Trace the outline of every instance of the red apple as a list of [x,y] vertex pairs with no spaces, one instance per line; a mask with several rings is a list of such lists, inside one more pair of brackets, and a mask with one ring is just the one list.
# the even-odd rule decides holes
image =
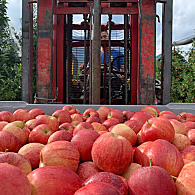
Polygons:
[[13,116],[15,121],[25,121],[25,122],[31,119],[32,119],[30,115],[28,110],[22,109],[16,109],[18,110],[14,111]]
[[83,187],[76,191],[74,195],[120,195],[122,194],[118,191],[119,190],[112,185],[104,182],[94,182],[92,183],[91,183]]
[[135,132],[128,126],[124,124],[119,124],[115,125],[112,129],[111,132],[117,135],[123,136],[125,138],[129,141],[132,146],[136,144],[137,138],[137,136]]
[[0,121],[3,121],[10,122],[14,121],[14,118],[12,113],[8,111],[1,111],[0,114]]
[[67,141],[57,141],[53,142],[44,146],[45,147],[41,150],[40,157],[40,167],[51,166],[63,166],[72,170],[76,172],[76,171],[78,167],[80,155],[78,150],[76,146],[72,143]]
[[91,151],[93,161],[98,168],[107,172],[111,172],[117,174],[122,174],[132,161],[133,155],[133,150],[131,145],[127,139],[125,138],[109,132],[103,134],[99,137],[98,137],[94,143],[92,149],[92,153]]
[[186,129],[184,123],[182,123],[179,121],[175,119],[171,119],[169,120],[174,128],[175,132],[175,133],[180,134],[186,135]]
[[36,117],[36,116],[40,115],[44,115],[45,114],[43,110],[38,108],[33,108],[35,109],[31,109],[29,112],[31,119],[35,119]]
[[91,116],[87,118],[86,121],[87,122],[91,123],[96,122],[100,122],[100,121],[99,117],[93,116]]
[[118,189],[118,190],[121,194],[122,195],[128,195],[128,186],[125,180],[121,179],[123,178],[119,176],[109,172],[100,172],[98,173],[94,175],[93,175],[87,179],[84,183],[85,186],[91,183],[96,182],[102,182],[110,184],[114,186],[114,187]]
[[72,121],[76,121],[83,122],[84,120],[81,114],[77,113],[73,113],[75,114],[71,114],[71,117]]
[[123,114],[124,121],[130,120],[130,118],[136,113],[134,111],[126,110],[125,110],[122,112]]
[[113,118],[120,120],[119,121],[119,123],[122,123],[124,119],[123,120],[123,115],[122,111],[115,109],[114,109],[110,111],[107,117],[108,119]]
[[160,112],[158,108],[156,106],[152,105],[146,105],[148,106],[144,106],[140,111],[143,111],[148,113],[154,117],[158,117]]
[[46,115],[38,115],[36,118],[36,122],[35,126],[37,126],[41,124],[46,124],[50,127],[52,131],[57,131],[59,128],[59,122],[54,116]]
[[92,123],[91,123],[93,127],[96,132],[105,131],[107,131],[107,128],[102,124],[98,122],[94,122]]
[[97,111],[99,115],[99,117],[102,123],[103,122],[107,119],[107,117],[110,111],[110,108],[105,106],[100,106]]
[[18,151],[22,146],[22,142],[13,134],[7,131],[0,131],[0,151],[3,152],[6,150],[15,152],[19,152]]
[[141,132],[140,134],[143,141],[153,141],[159,139],[163,139],[168,141],[171,142],[173,141],[175,134],[175,132],[173,127],[169,121],[170,120],[158,117],[154,117],[145,122],[145,123],[142,127]]
[[18,150],[18,154],[20,154],[24,156],[24,157],[30,161],[32,168],[33,169],[35,169],[39,167],[40,157],[40,153],[41,149],[45,146],[43,144],[39,143],[29,143],[21,147],[19,151]]
[[35,128],[36,124],[36,119],[30,119],[32,120],[28,120],[25,124],[26,127],[31,131]]
[[53,133],[50,127],[46,124],[41,124],[37,126],[30,132],[29,137],[28,139],[29,143],[36,143],[47,144],[49,138],[52,133]]
[[0,184],[0,193],[3,195],[11,195],[15,194],[22,195],[31,195],[31,186],[26,175],[17,167],[9,164],[4,163],[0,163],[0,178],[2,178]]
[[57,110],[51,115],[54,117],[59,121],[59,125],[60,125],[66,122],[69,123],[73,122],[72,121],[72,120],[71,116],[69,112],[65,110]]
[[86,161],[92,160],[91,153],[91,151],[93,144],[95,141],[99,136],[99,135],[96,131],[89,129],[85,129],[87,130],[80,131],[75,135],[73,137],[71,141],[78,149],[78,150],[80,154],[80,158],[83,162]]
[[169,174],[162,168],[157,166],[152,166],[150,167],[143,167],[136,170],[133,173],[130,177],[128,181],[129,188],[130,194],[155,195],[162,195],[169,194],[176,195],[176,188],[173,180]]
[[180,120],[182,122],[187,122],[192,121],[190,122],[195,122],[195,115],[191,113],[181,112],[183,113],[179,113],[177,116],[178,120]]
[[185,122],[183,123],[185,127],[187,133],[190,129],[195,129],[195,122],[187,121],[189,122]]
[[188,160],[195,161],[195,146],[193,145],[189,145],[191,146],[187,146],[186,148],[183,148],[185,149],[181,151],[182,158]]
[[0,121],[0,132],[4,127],[5,126],[9,123],[5,121]]
[[85,110],[83,114],[83,117],[87,118],[93,116],[97,117],[98,118],[99,118],[99,114],[98,113],[95,109],[89,108]]
[[12,152],[0,152],[0,163],[5,163],[10,164],[19,168],[20,168],[23,173],[27,174],[31,172],[32,170],[32,169],[30,161],[20,154]]
[[173,140],[172,144],[175,145],[178,150],[181,151],[185,148],[191,144],[189,138],[186,136],[182,134],[175,134],[175,136]]
[[67,111],[71,114],[69,115],[76,113],[77,113],[76,108],[72,105],[65,105],[62,109]]
[[101,135],[108,132],[109,131],[99,131],[98,133]]
[[72,137],[73,137],[72,134],[67,131],[61,130],[55,132],[49,137],[48,142],[49,143],[56,141],[71,141]]
[[71,134],[73,134],[74,127],[73,126],[71,123],[64,123],[59,126],[59,130],[64,130],[70,133]]
[[76,133],[80,131],[80,130],[89,129],[93,130],[93,127],[90,123],[86,122],[81,122],[74,128],[73,132],[73,136],[77,134]]
[[67,168],[58,166],[49,166],[47,167],[37,168],[29,174],[28,173],[28,178],[32,186],[33,186],[32,190],[32,194],[47,195],[55,194],[56,195],[60,195],[64,194],[69,195],[74,195],[75,191],[81,188],[81,181],[78,175],[71,170]]
[[168,111],[164,110],[166,111],[161,111],[159,114],[160,119],[161,118],[170,119],[176,119],[177,121],[177,117],[173,112],[169,111]]
[[190,129],[187,133],[187,137],[188,137],[192,145],[195,145],[195,129]]
[[119,120],[115,118],[110,118],[106,120],[102,123],[108,130],[111,126],[117,125],[115,124],[119,124]]
[[137,134],[140,130],[143,125],[144,124],[139,123],[139,121],[135,120],[129,120],[124,123],[124,124],[128,126]]
[[175,185],[176,183],[177,195],[191,195],[195,194],[195,162],[191,162],[191,163],[186,164],[182,169],[177,179]]
[[97,168],[98,167],[94,164],[95,163],[91,161],[87,161],[82,163],[81,163],[78,168],[77,173],[81,179],[82,183],[83,182],[91,176],[96,174],[97,173],[101,171],[101,170]]

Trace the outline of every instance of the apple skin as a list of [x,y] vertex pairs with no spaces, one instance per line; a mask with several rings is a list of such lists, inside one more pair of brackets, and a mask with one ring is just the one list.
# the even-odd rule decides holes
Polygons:
[[69,123],[73,122],[72,121],[72,119],[70,113],[66,110],[57,110],[51,115],[54,117],[59,121],[59,125],[60,125],[66,122]]
[[180,120],[182,122],[187,122],[192,121],[190,122],[195,122],[195,115],[191,113],[181,112],[183,113],[179,113],[177,116],[178,120]]
[[59,128],[59,122],[54,116],[46,115],[38,115],[36,118],[36,122],[35,127],[42,124],[45,124],[49,126],[53,132],[58,130]]
[[184,123],[182,123],[179,121],[175,119],[171,119],[169,120],[174,128],[175,132],[175,133],[180,134],[186,135],[186,129]]
[[87,122],[89,123],[98,122],[100,123],[101,122],[99,118],[100,117],[93,116],[91,116],[87,118],[86,121]]
[[85,110],[83,114],[83,116],[86,120],[88,117],[94,116],[98,118],[99,118],[99,114],[95,109],[89,108]]
[[193,145],[189,145],[191,146],[187,146],[186,148],[183,148],[185,149],[181,151],[182,158],[186,160],[195,161],[195,146]]
[[47,195],[55,194],[58,195],[64,195],[62,194],[70,195],[74,195],[75,191],[82,187],[81,181],[79,177],[76,173],[69,169],[64,167],[56,166],[49,166],[47,167],[37,168],[27,175],[30,182],[33,187],[32,190],[32,194]]
[[89,129],[94,130],[92,125],[90,124],[92,123],[85,122],[81,122],[74,128],[73,132],[73,136],[77,134],[79,131]]
[[12,152],[0,152],[0,163],[5,163],[10,164],[17,167],[21,169],[22,172],[26,174],[30,173],[32,171],[32,167],[30,161],[20,154]]
[[63,130],[69,132],[72,136],[73,134],[73,132],[74,128],[72,124],[68,123],[64,123],[59,126],[59,130]]
[[80,158],[83,162],[86,161],[92,160],[91,151],[93,144],[95,141],[99,136],[99,135],[96,131],[89,129],[85,129],[87,130],[80,131],[75,135],[73,137],[71,141],[71,143],[72,143],[77,147],[80,154]]
[[145,122],[145,123],[142,127],[140,134],[143,141],[144,142],[149,141],[153,141],[159,139],[163,139],[168,141],[171,142],[173,141],[175,135],[175,131],[173,127],[169,121],[169,120],[162,118],[156,117],[154,117]]
[[123,113],[123,117],[124,121],[130,120],[130,118],[136,113],[134,112],[129,110],[125,110],[121,113]]
[[4,195],[12,195],[18,193],[16,194],[25,195],[31,195],[31,186],[29,181],[28,180],[27,175],[22,172],[18,167],[8,164],[4,163],[0,163],[0,178],[2,178],[0,184],[1,194]]
[[76,121],[83,122],[84,120],[82,115],[78,113],[73,113],[75,114],[71,114],[71,117],[72,121]]
[[52,133],[53,133],[50,127],[46,124],[41,124],[37,126],[30,132],[28,140],[29,143],[36,143],[47,144],[49,138]]
[[95,163],[91,161],[87,161],[82,163],[81,163],[78,168],[77,173],[81,179],[82,183],[83,182],[91,176],[96,174],[97,173],[101,171],[101,170],[97,168],[98,167],[94,164]]
[[148,113],[154,117],[160,116],[159,115],[160,111],[159,110],[156,106],[152,105],[149,105],[145,106],[141,109],[139,110],[142,111],[147,112]]
[[69,115],[76,113],[77,113],[76,108],[74,106],[70,105],[66,105],[61,109],[64,110],[65,110],[69,112],[71,114]]
[[109,113],[111,109],[108,107],[104,106],[100,106],[97,111],[99,115],[99,117],[102,123],[106,120]]
[[41,151],[40,156],[40,163],[39,167],[52,166],[63,166],[72,170],[73,170],[75,173],[78,167],[80,155],[78,150],[76,146],[72,143],[67,141],[56,141],[49,144],[45,145]]
[[183,123],[185,127],[186,131],[186,133],[191,129],[195,129],[195,122],[189,121],[187,122],[185,122]]
[[94,182],[89,184],[85,186],[84,186],[78,190],[76,191],[74,195],[121,195],[121,194],[118,190],[117,188],[113,187],[113,185],[103,182]]
[[191,145],[195,145],[195,129],[190,129],[187,133],[187,137],[188,137],[191,143]]
[[118,124],[114,126],[111,131],[113,133],[124,137],[129,141],[132,146],[136,144],[137,138],[137,136],[135,132],[128,126],[124,124]]
[[30,116],[31,119],[35,119],[36,117],[36,116],[40,115],[44,115],[45,114],[43,110],[38,108],[33,108],[35,109],[31,109],[29,112]]
[[114,118],[110,118],[106,120],[102,123],[107,129],[107,131],[110,127],[120,123],[118,119]]
[[7,111],[1,111],[0,114],[0,121],[13,122],[14,120],[13,114],[11,112]]
[[173,140],[172,144],[175,145],[178,150],[181,151],[188,146],[192,144],[191,143],[188,137],[182,134],[175,134],[175,136]]
[[193,162],[186,164],[182,169],[177,179],[175,185],[176,183],[177,195],[191,195],[195,194],[195,163],[193,160]]
[[177,120],[177,114],[176,116],[173,112],[165,110],[163,112],[162,110],[159,114],[159,117],[162,118],[169,119],[173,119]]
[[35,169],[39,167],[40,157],[40,153],[41,149],[45,146],[43,144],[39,143],[29,143],[21,147],[19,151],[18,150],[18,154],[20,154],[30,161],[32,168],[33,169]]
[[100,172],[98,173],[94,175],[93,175],[86,180],[83,184],[85,186],[91,183],[96,182],[102,182],[107,183],[113,185],[116,189],[117,187],[118,191],[122,194],[120,195],[128,195],[128,186],[126,180],[122,179],[123,178],[115,174],[108,172]]
[[136,120],[129,120],[124,123],[124,124],[128,126],[129,126],[137,135],[143,125]]
[[28,120],[32,119],[30,115],[28,110],[22,109],[16,109],[18,110],[14,111],[13,115],[14,121],[23,121],[27,122]]
[[122,174],[132,161],[133,155],[133,150],[131,145],[127,139],[125,138],[109,132],[103,134],[99,137],[96,140],[93,145],[91,153],[92,155],[92,159],[96,166],[100,169],[106,172],[111,172],[117,174]]
[[22,142],[13,134],[7,131],[0,131],[0,151],[3,152],[6,150],[15,152],[19,152],[18,151],[22,146]]
[[5,126],[9,123],[5,121],[0,121],[0,132],[4,127]]
[[107,117],[108,119],[111,118],[115,118],[119,120],[119,123],[122,123],[124,119],[123,120],[123,115],[122,111],[114,109],[112,109],[109,113]]
[[50,143],[56,141],[64,141],[62,140],[66,141],[69,141],[70,142],[72,138],[73,137],[71,133],[68,132],[63,130],[61,130],[54,132],[48,139],[48,143]]
[[107,131],[107,128],[102,124],[98,122],[94,122],[92,123],[91,123],[93,127],[96,132],[105,131]]
[[163,195],[167,194],[176,195],[176,188],[173,180],[169,174],[162,168],[157,166],[153,166],[149,167],[143,167],[138,169],[133,172],[128,181],[130,195],[131,194],[142,195],[140,194],[146,195],[150,194],[151,195]]
[[28,120],[25,124],[26,127],[31,131],[35,128],[36,124],[36,119],[30,119],[32,120]]

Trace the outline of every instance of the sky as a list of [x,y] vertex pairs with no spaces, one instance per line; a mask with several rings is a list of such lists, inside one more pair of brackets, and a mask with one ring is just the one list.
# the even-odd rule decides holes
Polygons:
[[[194,12],[195,4],[195,0],[173,0],[173,29],[172,38],[173,42],[176,41],[184,39],[189,37],[195,35],[195,10]],[[10,25],[14,27],[17,31],[20,31],[21,27],[22,9],[22,0],[7,0],[8,4],[7,3],[8,11],[8,15],[10,19]],[[162,23],[157,23],[157,33],[156,37],[157,43],[157,56],[161,51],[161,35],[162,37],[161,31],[161,27]],[[161,18],[161,6],[162,6],[159,2],[157,5],[157,13]],[[181,49],[186,50],[192,45],[188,45],[186,46],[180,46]],[[115,16],[113,20],[119,21],[117,20],[121,20]],[[78,16],[75,21],[80,22]]]

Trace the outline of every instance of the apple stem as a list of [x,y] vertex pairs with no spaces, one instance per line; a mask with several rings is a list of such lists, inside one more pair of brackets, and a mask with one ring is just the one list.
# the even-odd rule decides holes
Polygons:
[[152,165],[152,159],[150,157],[149,162],[151,168]]
[[9,150],[7,149],[5,149],[5,152],[9,152]]
[[176,180],[178,178],[176,177],[171,175],[172,178]]
[[149,121],[148,119],[147,122],[151,128],[151,126],[152,126],[150,122]]
[[133,130],[137,127],[135,126],[131,129]]

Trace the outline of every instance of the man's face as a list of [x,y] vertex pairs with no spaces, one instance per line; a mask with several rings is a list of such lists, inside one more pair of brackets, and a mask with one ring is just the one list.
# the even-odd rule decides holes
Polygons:
[[108,38],[109,38],[107,33],[105,32],[101,32],[101,40],[108,40]]

